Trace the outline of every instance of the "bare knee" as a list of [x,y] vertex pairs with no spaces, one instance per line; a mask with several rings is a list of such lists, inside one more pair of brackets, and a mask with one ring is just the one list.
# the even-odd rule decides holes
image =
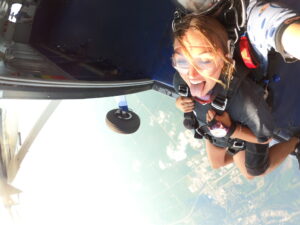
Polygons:
[[258,168],[252,169],[254,168],[250,169],[248,167],[246,172],[245,173],[247,174],[242,174],[249,180],[250,180],[256,177],[261,177],[266,175],[267,173],[268,175],[269,169],[268,167],[264,168]]
[[219,169],[225,166],[225,163],[217,162],[210,162],[210,165],[212,169]]
[[256,177],[251,175],[247,173],[245,174],[241,174],[248,180],[252,180]]
[[251,180],[255,178],[256,177],[260,177],[265,176],[268,172],[268,170],[260,170],[258,171],[254,172],[256,173],[251,173],[253,172],[252,170],[249,174],[249,171],[242,172],[243,175],[246,179]]
[[211,165],[212,170],[213,169],[218,169],[222,167],[218,165],[213,164],[215,165]]

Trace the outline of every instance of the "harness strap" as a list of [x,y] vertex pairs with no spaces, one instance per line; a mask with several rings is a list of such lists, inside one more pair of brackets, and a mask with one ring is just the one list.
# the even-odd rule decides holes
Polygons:
[[[228,100],[227,95],[220,94],[218,94],[214,99],[212,103],[211,101],[211,105],[217,112],[217,114],[221,115],[225,110],[226,109]],[[227,94],[227,90],[226,93]]]
[[[238,65],[237,64],[237,68],[236,73],[233,80],[231,81],[230,86],[228,89],[224,89],[221,85],[217,84],[218,85],[216,89],[216,95],[212,103],[211,102],[211,107],[215,110],[216,110],[217,114],[221,115],[228,107],[230,105],[229,100],[236,92],[238,89],[243,79],[248,75],[249,71],[246,67]],[[228,148],[233,149],[243,148],[245,147],[245,143],[241,143],[240,144],[241,140],[228,138]],[[204,126],[205,127],[207,127],[207,123],[206,125],[201,124],[200,130],[202,131],[202,137],[206,137],[205,138],[210,140],[210,142],[214,143],[214,137],[211,136],[210,133],[205,132]],[[198,128],[197,127],[196,132]]]
[[268,56],[268,62],[267,75],[267,79],[268,81],[272,81],[275,74],[278,68],[279,63],[282,59],[282,56],[278,53],[274,51],[276,50],[271,50],[273,51],[269,51]]
[[[199,124],[196,118],[196,117],[193,112],[187,112],[189,113],[184,113],[184,117],[183,124],[185,128],[190,130],[195,129],[199,127]],[[191,94],[189,89],[187,85],[179,84],[178,87],[178,92],[180,96],[187,97],[191,97]],[[197,135],[197,138],[201,138],[203,137],[198,137]]]

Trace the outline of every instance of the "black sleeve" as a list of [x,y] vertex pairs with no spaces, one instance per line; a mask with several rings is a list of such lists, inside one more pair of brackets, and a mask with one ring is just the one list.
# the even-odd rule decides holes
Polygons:
[[[273,120],[270,108],[265,101],[263,97],[264,92],[262,88],[248,78],[243,80],[243,81],[236,94],[234,99],[233,106],[230,107],[232,112],[230,112],[234,121],[239,122],[250,129],[254,134],[260,142],[264,142],[268,140],[273,134],[274,127]],[[248,173],[253,176],[258,176],[264,173],[268,168],[270,163],[269,160],[269,148],[268,144],[257,144],[246,142],[245,165]]]
[[232,119],[236,122],[238,122],[247,127],[252,131],[257,138],[259,142],[264,142],[271,138],[273,134],[274,127],[273,120],[270,108],[267,104],[263,97],[264,92],[262,88],[246,77],[243,81],[239,89],[235,95],[230,107],[230,114]]

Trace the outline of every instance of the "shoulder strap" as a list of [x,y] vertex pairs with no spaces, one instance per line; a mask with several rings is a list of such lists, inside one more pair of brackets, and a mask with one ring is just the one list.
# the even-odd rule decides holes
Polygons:
[[222,114],[226,109],[228,105],[228,101],[236,92],[240,86],[242,81],[246,78],[250,71],[245,67],[241,65],[237,65],[235,73],[228,89],[223,88],[221,85],[217,84],[217,86],[215,89],[215,97],[212,103],[211,104],[212,108],[219,114]]
[[224,92],[218,93],[214,99],[211,103],[211,107],[217,112],[217,114],[221,115],[226,109],[228,101],[228,92],[226,89]]

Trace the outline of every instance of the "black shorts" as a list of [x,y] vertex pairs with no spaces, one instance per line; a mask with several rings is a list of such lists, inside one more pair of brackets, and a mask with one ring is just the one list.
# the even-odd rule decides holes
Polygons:
[[253,176],[257,176],[263,174],[268,168],[270,163],[269,160],[269,145],[267,144],[257,144],[246,142],[245,163],[246,168],[248,173]]

